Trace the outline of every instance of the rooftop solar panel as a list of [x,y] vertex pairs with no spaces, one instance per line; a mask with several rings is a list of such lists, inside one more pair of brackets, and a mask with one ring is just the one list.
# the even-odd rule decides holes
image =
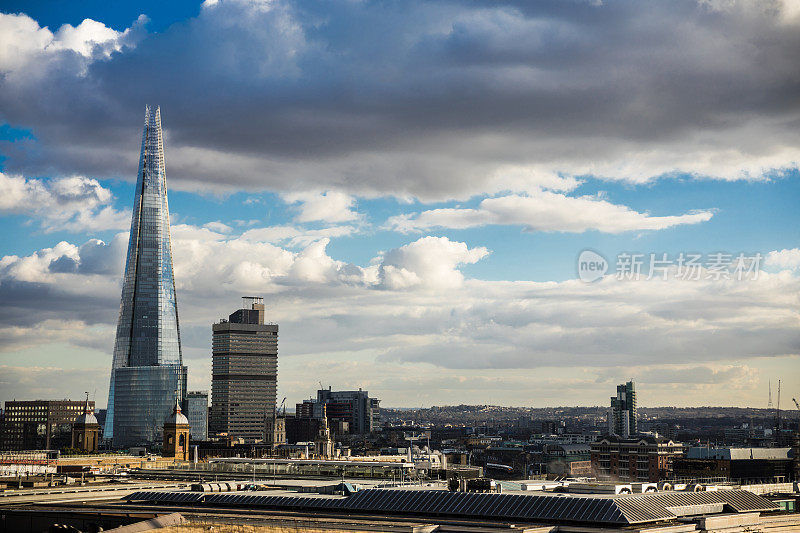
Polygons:
[[498,494],[494,493],[453,493],[444,491],[368,489],[360,491],[347,498],[323,498],[227,493],[156,492],[139,491],[124,498],[129,501],[165,503],[187,503],[269,509],[328,509],[345,511],[486,518],[512,520],[607,524],[636,524],[669,520],[681,516],[696,514],[704,509],[722,509],[726,512],[772,511],[779,509],[776,505],[762,497],[746,491],[652,493],[609,497]]

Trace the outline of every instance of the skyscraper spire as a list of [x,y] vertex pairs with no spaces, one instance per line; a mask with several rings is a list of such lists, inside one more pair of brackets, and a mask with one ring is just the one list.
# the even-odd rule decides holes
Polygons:
[[[172,409],[173,400],[181,401],[185,394],[185,368],[182,363],[179,323],[171,250],[169,214],[160,108],[146,106],[145,119],[127,257],[113,358],[108,409],[104,437],[113,438],[115,445],[126,445],[155,440],[159,424]],[[120,378],[126,382],[125,390],[118,386]],[[163,395],[169,398],[165,409]]]

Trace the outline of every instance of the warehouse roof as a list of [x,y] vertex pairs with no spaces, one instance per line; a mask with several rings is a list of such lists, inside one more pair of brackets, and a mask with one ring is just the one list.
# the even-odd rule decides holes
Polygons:
[[287,496],[268,496],[235,493],[225,494],[138,492],[125,498],[130,501],[235,507],[300,510],[323,509],[331,511],[423,516],[443,516],[554,523],[584,523],[626,525],[671,520],[679,517],[705,514],[768,511],[779,510],[778,506],[762,497],[746,491],[690,492],[670,492],[617,496],[521,495],[489,493],[467,493],[425,490],[399,490],[369,489],[360,491],[347,498],[318,498]]

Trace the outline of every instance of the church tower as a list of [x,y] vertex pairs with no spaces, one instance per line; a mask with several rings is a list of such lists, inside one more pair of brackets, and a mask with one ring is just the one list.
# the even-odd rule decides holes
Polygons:
[[87,391],[85,406],[82,414],[78,416],[73,424],[71,448],[80,450],[91,453],[97,452],[98,450],[100,427],[96,418],[89,406],[89,394]]
[[163,429],[164,445],[163,456],[183,461],[188,461],[190,457],[189,452],[190,425],[187,418],[183,413],[177,400],[173,411],[164,422]]

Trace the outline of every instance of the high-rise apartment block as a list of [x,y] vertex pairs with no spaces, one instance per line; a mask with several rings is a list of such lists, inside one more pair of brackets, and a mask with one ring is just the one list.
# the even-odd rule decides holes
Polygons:
[[112,439],[115,447],[154,443],[161,440],[163,420],[171,413],[176,401],[184,402],[186,386],[186,370],[182,358],[177,303],[171,253],[170,228],[160,109],[147,106],[145,112],[145,120],[118,323],[114,350],[104,437]]
[[264,306],[262,297],[243,297],[243,307],[230,315],[228,319],[212,325],[212,408],[210,422],[211,434],[224,434],[233,438],[242,438],[247,442],[263,441],[268,427],[272,427],[273,416],[276,408],[278,353],[278,324],[264,324]]
[[608,419],[609,433],[625,438],[638,433],[638,426],[635,385],[633,381],[628,382],[617,386],[617,395],[611,398],[611,408],[609,412]]
[[50,401],[36,400],[34,401],[5,401],[5,417],[2,436],[0,440],[0,448],[7,450],[38,450],[67,448],[71,446],[73,424],[86,408],[94,410],[94,401],[85,402],[68,400]]
[[192,440],[204,441],[208,439],[208,391],[189,391],[186,396],[186,416],[191,427],[191,436]]

